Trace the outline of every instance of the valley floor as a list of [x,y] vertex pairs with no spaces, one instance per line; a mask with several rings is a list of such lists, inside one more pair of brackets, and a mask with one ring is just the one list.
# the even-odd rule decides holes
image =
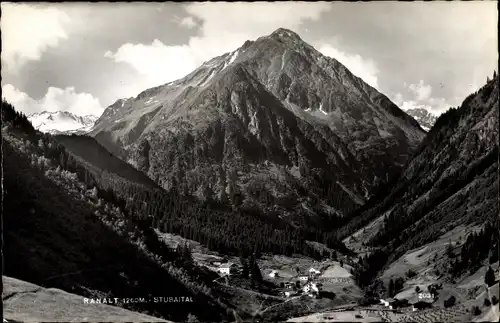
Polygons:
[[[248,317],[253,317],[257,315],[263,319],[278,320],[287,320],[294,322],[422,322],[447,321],[461,322],[478,321],[498,321],[499,305],[484,307],[484,299],[498,294],[498,283],[486,291],[484,280],[485,266],[453,283],[447,282],[432,274],[433,268],[431,259],[444,257],[447,245],[450,241],[455,242],[467,232],[476,231],[476,227],[457,227],[432,243],[424,245],[419,248],[409,251],[383,272],[380,278],[384,281],[396,276],[404,277],[407,270],[411,269],[417,272],[416,276],[406,280],[404,287],[395,297],[399,299],[407,299],[411,304],[418,301],[415,287],[420,286],[424,292],[427,285],[441,283],[443,287],[439,292],[439,297],[433,304],[433,308],[413,312],[411,306],[397,310],[391,310],[380,305],[362,306],[356,304],[365,294],[355,283],[352,276],[352,268],[349,264],[352,260],[346,258],[341,266],[339,261],[330,260],[318,261],[302,256],[289,257],[277,255],[263,255],[258,261],[267,289],[258,291],[251,290],[235,276],[227,277],[221,276],[215,280],[233,305]],[[194,241],[188,241],[176,235],[161,233],[162,240],[171,247],[188,242],[193,249],[193,258],[199,264],[217,273],[219,263],[229,262],[240,263],[237,257],[224,256],[208,250]],[[281,287],[287,283],[296,283],[300,276],[307,275],[312,267],[320,272],[309,281],[322,284],[322,290],[331,293],[332,298],[324,297],[318,298],[310,297],[305,293],[293,290],[289,298],[281,294],[288,289]],[[457,304],[449,308],[444,308],[443,301],[452,295],[456,297]],[[482,312],[478,315],[472,315],[472,306],[478,306]],[[498,262],[492,265],[498,275]],[[301,282],[301,289],[306,284]]]

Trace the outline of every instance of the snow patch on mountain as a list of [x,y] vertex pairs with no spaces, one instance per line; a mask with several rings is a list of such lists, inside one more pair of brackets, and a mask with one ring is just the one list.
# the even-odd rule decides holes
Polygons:
[[324,115],[328,115],[328,113],[327,112],[323,110],[323,106],[321,103],[319,109]]
[[55,133],[66,132],[87,132],[91,130],[95,122],[99,118],[93,115],[80,116],[67,112],[63,111],[51,112],[45,111],[40,113],[36,113],[28,115],[28,118],[34,127],[41,132]]
[[[146,104],[153,104],[159,102],[159,100],[155,99],[157,100],[153,100],[157,97],[155,96],[154,96],[150,98],[145,102],[143,103]],[[123,108],[123,105],[122,106]]]
[[212,70],[210,74],[206,80],[200,84],[198,85],[200,86],[204,86],[213,78],[216,73],[216,70]]
[[225,63],[225,64],[221,71],[224,70],[224,69],[235,61],[238,55],[239,51],[240,50],[236,50],[231,56],[229,61]]
[[280,70],[283,70],[285,63],[285,57],[286,51],[284,51],[281,58],[281,66]]

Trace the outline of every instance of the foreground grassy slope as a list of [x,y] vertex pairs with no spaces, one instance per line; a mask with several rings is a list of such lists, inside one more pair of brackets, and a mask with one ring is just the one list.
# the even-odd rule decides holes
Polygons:
[[68,293],[62,290],[53,288],[46,288],[10,277],[4,276],[2,278],[4,288],[2,297],[4,302],[4,309],[3,316],[10,322],[16,321],[21,322],[68,322],[77,319],[89,321],[101,321],[104,319],[114,322],[170,322],[155,317],[149,316],[117,307],[104,304],[94,304],[90,305],[83,302],[84,297],[79,295]]

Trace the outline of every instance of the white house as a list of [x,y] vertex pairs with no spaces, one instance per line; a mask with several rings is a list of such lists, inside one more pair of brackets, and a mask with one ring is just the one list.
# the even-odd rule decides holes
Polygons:
[[229,275],[235,273],[238,269],[239,268],[237,264],[231,263],[225,263],[220,266],[218,272],[221,274],[225,275]]
[[304,281],[308,281],[309,279],[309,277],[307,276],[301,275],[303,276],[299,276],[299,280]]
[[380,299],[380,304],[386,307],[387,307],[392,310],[393,308],[394,307],[390,304],[392,303],[396,300],[392,299],[387,299],[389,300]]
[[383,306],[389,307],[389,302],[383,299],[380,299],[380,301],[381,305],[385,305]]
[[269,272],[269,277],[274,278],[278,277],[279,276],[276,270],[272,270],[270,274]]
[[223,264],[219,267],[218,272],[222,274],[228,275],[230,274],[230,270],[231,264],[229,263],[225,264]]
[[309,270],[309,273],[312,275],[319,275],[321,272],[320,271],[315,269],[316,268],[311,267]]
[[283,294],[285,297],[290,297],[292,295],[292,291],[284,291]]
[[318,294],[320,290],[319,286],[317,286],[317,284],[312,282],[308,282],[303,288],[303,291],[311,296],[315,295],[313,294]]

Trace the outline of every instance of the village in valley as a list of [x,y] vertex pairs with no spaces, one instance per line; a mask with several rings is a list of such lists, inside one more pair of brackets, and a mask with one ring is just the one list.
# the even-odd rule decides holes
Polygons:
[[[306,270],[302,270],[297,267],[295,269],[295,275],[291,277],[289,274],[281,275],[279,270],[275,269],[264,268],[265,276],[265,280],[272,283],[276,286],[274,292],[285,298],[301,296],[307,296],[318,299],[323,297],[330,298],[335,298],[335,293],[330,290],[323,289],[324,283],[333,284],[349,284],[352,280],[352,268],[348,265],[344,266],[343,259],[331,267],[330,260],[319,261],[313,261],[313,265]],[[379,307],[383,309],[390,310],[414,311],[432,308],[432,302],[437,296],[437,291],[443,285],[429,285],[426,291],[417,288],[414,292],[418,294],[418,301],[411,303],[406,299],[391,298],[372,300],[370,305]],[[218,260],[210,263],[220,276],[220,278],[224,283],[229,284],[230,278],[243,277],[244,265],[240,263],[226,260]],[[340,278],[324,272],[330,267],[330,271],[335,270],[339,272]],[[251,272],[249,276],[251,279]]]
[[[306,297],[310,299],[316,299],[333,300],[343,289],[345,293],[353,293],[353,296],[357,297],[362,295],[361,290],[353,284],[352,275],[352,266],[345,264],[343,260],[335,261],[328,259],[320,261],[305,258],[301,259],[269,255],[261,257],[257,266],[259,273],[261,284],[265,289],[262,291],[281,298],[285,301],[290,299]],[[216,281],[224,284],[233,286],[244,285],[243,281],[247,278],[252,280],[252,269],[248,274],[245,268],[246,264],[241,264],[242,260],[217,259],[219,260],[211,261],[206,265],[211,271],[216,271],[219,275]]]
[[[354,277],[357,258],[333,252],[334,257],[314,259],[297,255],[290,256],[264,254],[257,257],[242,257],[223,255],[209,250],[195,241],[183,239],[179,236],[170,234],[161,234],[163,241],[173,247],[186,243],[190,245],[194,262],[206,270],[212,273],[214,281],[225,295],[231,295],[232,305],[263,319],[296,322],[335,322],[339,321],[368,322],[408,322],[421,320],[424,322],[447,318],[452,321],[472,315],[471,308],[481,307],[485,299],[491,300],[491,311],[497,311],[498,306],[493,295],[498,294],[498,282],[485,290],[484,285],[484,267],[479,269],[476,273],[459,283],[441,283],[433,276],[425,273],[429,272],[423,261],[420,267],[416,261],[423,252],[419,249],[408,253],[392,266],[380,277],[384,285],[389,287],[385,297],[370,297],[357,285]],[[474,293],[469,296],[456,293],[456,284],[477,286]],[[498,261],[493,266],[496,281],[498,281]],[[490,312],[485,312],[477,318],[490,315]]]
[[[283,279],[279,274],[278,270],[271,270],[267,275],[268,280],[278,283],[279,288],[277,289],[280,295],[285,297],[289,297],[301,295],[307,295],[311,297],[319,298],[321,290],[322,284],[319,278],[321,271],[311,266],[310,269],[305,273],[300,273],[295,277],[287,279]],[[211,264],[219,267],[217,271],[222,277],[231,276],[241,276],[243,271],[243,265],[229,262],[225,263],[221,263],[220,261],[216,261]]]
[[[381,298],[369,297],[354,283],[352,260],[344,256],[337,260],[327,259],[321,261],[309,259],[302,259],[277,256],[263,256],[259,261],[260,270],[262,274],[262,281],[269,287],[264,293],[281,297],[281,303],[277,302],[270,306],[276,309],[280,307],[285,308],[284,304],[288,303],[297,306],[304,305],[316,314],[288,319],[291,322],[312,322],[316,321],[327,322],[343,321],[366,322],[389,321],[411,321],[421,317],[424,322],[433,317],[448,317],[452,319],[469,315],[470,311],[462,305],[454,305],[459,295],[454,296],[452,288],[435,283],[420,283],[416,279],[414,285],[411,270],[405,273],[404,283],[402,278],[395,280],[393,297]],[[235,259],[230,260],[223,259],[215,261],[211,261],[208,266],[219,274],[218,282],[237,288],[244,270],[242,264]]]

